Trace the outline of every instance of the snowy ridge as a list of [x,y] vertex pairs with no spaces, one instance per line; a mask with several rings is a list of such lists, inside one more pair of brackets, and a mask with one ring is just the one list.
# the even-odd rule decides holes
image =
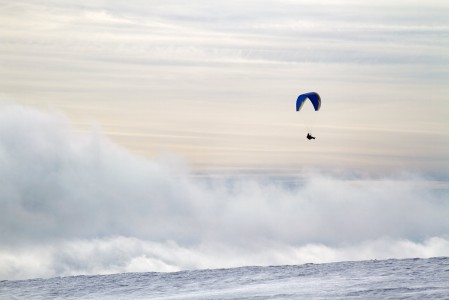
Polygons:
[[0,299],[203,299],[297,299],[324,298],[345,299],[349,298],[368,299],[385,299],[390,297],[412,299],[449,298],[449,257],[425,259],[379,260],[284,266],[256,267],[244,267],[228,269],[197,270],[168,273],[127,273],[107,275],[60,277],[48,279],[38,279],[0,282]]

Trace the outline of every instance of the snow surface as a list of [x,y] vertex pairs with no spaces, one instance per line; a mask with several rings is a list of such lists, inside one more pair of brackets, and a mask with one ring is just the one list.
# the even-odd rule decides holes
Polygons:
[[198,270],[169,273],[127,273],[111,275],[79,276],[13,281],[0,281],[0,299],[312,299],[322,299],[326,298],[341,299],[353,298],[358,299],[449,299],[449,257],[427,259],[379,260],[322,264],[311,264],[288,266],[254,267],[244,267],[228,269]]

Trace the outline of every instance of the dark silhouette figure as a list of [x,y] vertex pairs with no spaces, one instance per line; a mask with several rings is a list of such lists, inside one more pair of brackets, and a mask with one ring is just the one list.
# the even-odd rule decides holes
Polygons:
[[313,137],[309,132],[307,135],[307,139],[312,140],[310,139],[315,139],[315,137]]

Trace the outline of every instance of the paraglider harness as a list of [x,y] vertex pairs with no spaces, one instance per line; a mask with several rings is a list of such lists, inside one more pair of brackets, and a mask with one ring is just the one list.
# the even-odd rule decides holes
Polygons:
[[315,139],[315,137],[313,137],[309,132],[307,135],[307,139],[312,140],[310,139]]

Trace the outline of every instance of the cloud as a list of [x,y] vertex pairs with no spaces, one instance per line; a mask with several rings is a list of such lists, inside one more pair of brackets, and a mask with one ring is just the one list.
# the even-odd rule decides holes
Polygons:
[[448,255],[449,209],[447,185],[433,185],[432,180],[418,174],[389,175],[383,178],[369,178],[332,175],[317,171],[300,175],[294,184],[275,178],[261,178],[233,176],[199,178],[189,171],[180,158],[166,157],[151,159],[131,154],[105,137],[98,128],[86,134],[76,131],[62,114],[37,111],[27,107],[13,106],[0,110],[0,232],[0,276],[6,279],[77,274],[90,274],[132,271],[169,271],[190,268],[202,268],[259,264],[286,264],[342,260],[399,257]]
[[436,237],[427,239],[422,242],[413,242],[408,240],[383,238],[355,244],[332,247],[321,244],[308,244],[297,246],[275,243],[258,244],[251,247],[244,247],[233,244],[206,242],[191,246],[180,245],[174,241],[156,242],[128,237],[110,237],[99,239],[72,239],[50,244],[42,244],[11,250],[0,249],[0,278],[9,280],[29,278],[63,276],[108,274],[128,272],[172,272],[182,270],[194,269],[238,267],[252,265],[276,265],[314,263],[320,263],[340,261],[420,257],[435,257],[448,255],[449,239]]
[[136,1],[125,4],[119,1],[111,1],[106,5],[100,1],[92,1],[88,4],[76,5],[68,1],[32,2],[24,1],[17,5],[5,6],[3,33],[19,55],[26,54],[48,60],[47,64],[52,64],[52,57],[47,56],[51,52],[60,59],[67,59],[69,66],[75,57],[86,64],[85,68],[98,60],[119,63],[141,63],[158,65],[162,61],[164,65],[199,63],[206,64],[228,62],[288,62],[299,63],[310,62],[380,64],[422,64],[438,66],[448,62],[445,43],[440,37],[448,32],[449,28],[444,12],[447,8],[447,3],[438,0],[431,5],[402,3],[397,0],[392,6],[390,1],[384,1],[373,4],[360,4],[329,1],[325,5],[312,3],[308,1],[268,1],[263,5],[233,1],[212,5],[206,1],[197,1],[187,6],[180,2],[164,3],[151,3]]

